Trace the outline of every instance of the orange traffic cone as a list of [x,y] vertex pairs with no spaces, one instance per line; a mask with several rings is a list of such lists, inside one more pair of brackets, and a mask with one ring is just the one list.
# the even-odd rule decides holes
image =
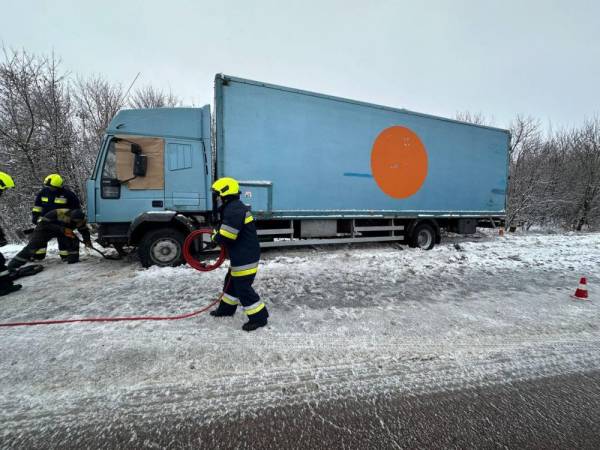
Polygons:
[[575,299],[584,300],[588,299],[587,282],[585,277],[582,277],[573,297]]

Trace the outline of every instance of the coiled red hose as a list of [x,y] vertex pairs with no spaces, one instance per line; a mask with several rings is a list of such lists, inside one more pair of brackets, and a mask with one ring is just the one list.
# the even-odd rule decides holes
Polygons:
[[212,229],[208,228],[201,228],[190,233],[185,240],[183,247],[183,255],[187,263],[192,267],[197,270],[205,272],[214,270],[222,265],[226,257],[225,247],[222,247],[218,258],[213,264],[206,264],[198,260],[193,257],[191,248],[193,243],[196,238],[200,237],[204,234],[212,235]]
[[[47,320],[43,321],[20,322],[0,323],[0,327],[13,327],[60,324],[87,322],[109,322],[132,321],[153,321],[180,320],[196,316],[210,309],[221,300],[223,293],[221,293],[217,299],[207,306],[195,311],[189,313],[172,316],[142,316],[120,317],[102,317],[75,319]],[[203,228],[190,233],[184,242],[183,251],[184,258],[188,264],[197,270],[205,272],[213,270],[219,267],[225,259],[226,255],[224,248],[222,247],[219,257],[214,264],[207,265],[195,259],[191,254],[191,246],[194,240],[203,234],[212,234],[211,228]]]

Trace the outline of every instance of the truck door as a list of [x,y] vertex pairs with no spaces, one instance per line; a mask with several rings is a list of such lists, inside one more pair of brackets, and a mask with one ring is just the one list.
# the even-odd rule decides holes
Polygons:
[[203,211],[207,209],[207,176],[208,176],[205,151],[202,141],[197,141],[173,139],[167,139],[165,155],[165,207],[170,210],[181,211]]
[[[164,140],[160,138],[132,136],[112,136],[105,144],[104,158],[98,179],[99,187],[96,191],[96,222],[101,223],[130,222],[139,214],[150,211],[160,211],[165,209],[164,184]],[[147,158],[147,170],[146,175],[142,177],[133,175],[133,164],[134,156],[130,149],[133,142],[141,146],[142,154]]]

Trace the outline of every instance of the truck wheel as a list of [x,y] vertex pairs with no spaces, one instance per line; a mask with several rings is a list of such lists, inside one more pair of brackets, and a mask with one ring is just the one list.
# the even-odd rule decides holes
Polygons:
[[141,262],[144,267],[149,267],[153,265],[164,267],[172,267],[180,265],[184,263],[182,250],[185,237],[183,233],[175,229],[169,228],[161,228],[147,232],[142,238],[138,247],[138,254]]
[[433,248],[435,244],[436,236],[435,230],[431,225],[426,223],[422,223],[417,225],[412,232],[411,238],[409,243],[410,247],[419,248],[425,250],[429,250]]

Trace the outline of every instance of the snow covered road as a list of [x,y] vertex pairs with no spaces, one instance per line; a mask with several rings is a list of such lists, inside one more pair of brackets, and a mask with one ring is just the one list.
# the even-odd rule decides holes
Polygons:
[[[204,423],[225,418],[232,412],[248,414],[266,407],[386,394],[442,392],[600,369],[600,295],[600,234],[533,234],[529,235],[488,236],[461,241],[459,250],[449,238],[431,252],[389,246],[271,251],[265,254],[255,287],[268,303],[272,320],[267,328],[251,334],[242,331],[243,315],[219,320],[206,315],[181,321],[59,325],[0,330],[0,417],[4,442],[13,443],[35,430],[126,418],[154,421],[163,417],[196,417]],[[51,252],[45,272],[23,280],[24,290],[1,300],[0,322],[72,317],[176,314],[194,310],[210,302],[219,292],[226,268],[203,275],[187,267],[144,270],[134,263],[107,261],[88,255],[80,265],[63,266]],[[592,302],[577,302],[569,299],[581,276],[587,276]],[[5,254],[13,255],[19,247],[9,247]]]

